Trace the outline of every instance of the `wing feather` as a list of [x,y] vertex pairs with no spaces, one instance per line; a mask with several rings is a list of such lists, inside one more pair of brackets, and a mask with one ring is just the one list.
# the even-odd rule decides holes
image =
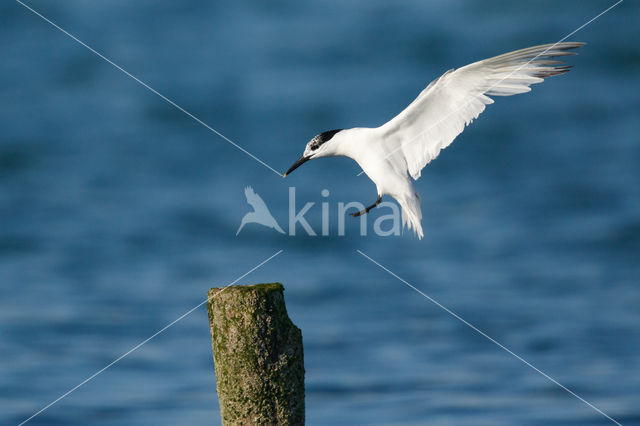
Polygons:
[[509,96],[531,91],[530,85],[540,83],[545,78],[568,72],[571,66],[564,66],[562,61],[551,59],[576,54],[570,50],[585,45],[576,41],[536,46],[507,53],[470,64],[456,70],[450,70],[429,84],[407,108],[379,129],[383,132],[387,152],[404,157],[409,174],[415,179],[419,179],[423,167],[438,156],[440,151],[445,148],[476,118],[484,111],[486,105],[494,102],[489,96]]
[[260,196],[255,192],[251,186],[247,186],[245,189],[245,194],[248,204],[251,205],[256,212],[264,211],[268,211],[266,205]]

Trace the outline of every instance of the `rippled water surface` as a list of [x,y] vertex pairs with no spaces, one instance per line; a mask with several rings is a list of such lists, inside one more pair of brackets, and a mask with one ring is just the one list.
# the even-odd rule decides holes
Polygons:
[[[359,221],[347,217],[346,236],[338,236],[337,202],[374,202],[375,187],[351,160],[340,158],[311,162],[284,180],[15,2],[0,4],[0,77],[2,92],[0,131],[0,424],[17,424],[203,300],[209,287],[226,285],[280,249],[283,253],[240,282],[284,282],[289,314],[304,333],[308,424],[453,424],[457,425],[536,424],[607,424],[607,419],[356,252],[364,253],[623,424],[640,424],[640,57],[637,2],[627,0],[570,38],[590,43],[570,60],[575,69],[534,88],[531,94],[499,99],[426,170],[416,185],[422,196],[424,238],[358,236]],[[276,169],[283,172],[300,154],[306,141],[323,129],[380,125],[401,110],[433,79],[448,69],[521,47],[557,41],[609,6],[610,2],[392,2],[370,1],[301,3],[291,2],[49,2],[34,0],[29,5]],[[32,420],[31,424],[163,425],[219,423],[207,314],[202,307]],[[248,209],[243,190],[251,185],[286,230],[290,186],[296,186],[296,203],[316,202],[306,217],[318,233],[321,228],[321,201],[330,206],[330,237],[287,236],[251,223],[236,237],[235,232]],[[372,210],[369,222],[387,212]]]

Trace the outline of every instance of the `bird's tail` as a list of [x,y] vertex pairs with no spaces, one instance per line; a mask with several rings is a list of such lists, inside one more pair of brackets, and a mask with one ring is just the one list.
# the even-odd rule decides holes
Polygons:
[[413,193],[413,196],[406,196],[398,200],[402,210],[402,221],[403,229],[406,224],[408,229],[412,229],[419,239],[423,239],[423,232],[421,224],[421,219],[422,217],[420,205],[420,198],[417,193]]

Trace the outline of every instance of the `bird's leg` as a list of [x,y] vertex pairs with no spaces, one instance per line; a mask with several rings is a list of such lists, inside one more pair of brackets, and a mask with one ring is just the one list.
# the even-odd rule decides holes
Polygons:
[[378,195],[378,197],[375,203],[370,206],[366,207],[365,209],[355,213],[350,214],[354,217],[357,217],[367,213],[372,209],[379,205],[380,204],[382,199],[381,195]]

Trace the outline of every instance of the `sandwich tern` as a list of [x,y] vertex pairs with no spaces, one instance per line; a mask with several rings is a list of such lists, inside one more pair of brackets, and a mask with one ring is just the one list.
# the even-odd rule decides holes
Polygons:
[[530,85],[540,83],[545,78],[568,72],[571,67],[554,58],[576,54],[570,50],[578,48],[586,44],[578,42],[552,43],[514,51],[470,64],[458,69],[451,69],[430,83],[409,106],[388,122],[377,128],[358,128],[330,130],[317,135],[307,143],[303,154],[284,175],[285,177],[302,164],[312,159],[331,156],[346,156],[356,161],[363,171],[376,184],[378,197],[375,203],[361,211],[354,213],[354,217],[365,214],[380,203],[383,195],[391,195],[401,205],[403,228],[413,229],[418,238],[422,238],[420,198],[412,182],[420,177],[422,169],[456,138],[487,106],[495,101],[488,96],[509,96],[531,91]]

